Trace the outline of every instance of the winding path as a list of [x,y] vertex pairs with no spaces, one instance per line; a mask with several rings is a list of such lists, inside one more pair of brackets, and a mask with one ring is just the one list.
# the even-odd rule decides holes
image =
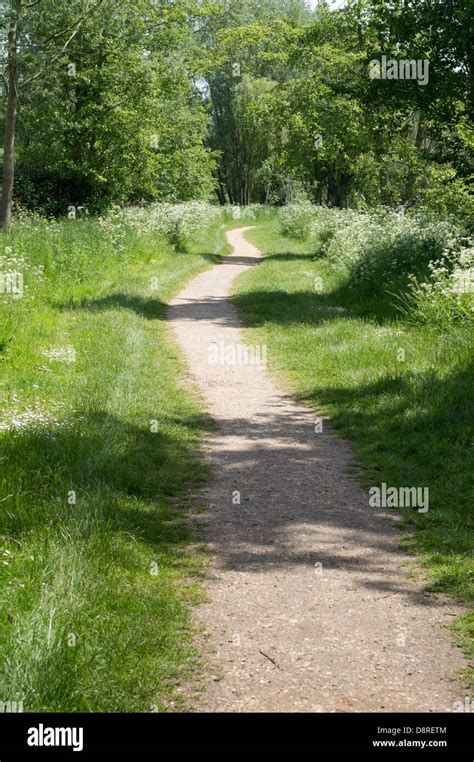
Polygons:
[[211,669],[197,711],[453,711],[453,702],[464,697],[463,689],[451,678],[466,663],[445,627],[460,610],[440,597],[424,594],[420,583],[409,578],[403,565],[407,558],[399,549],[394,519],[368,506],[367,494],[350,478],[351,454],[348,444],[330,431],[325,421],[323,433],[315,432],[316,414],[279,391],[264,368],[253,364],[214,364],[216,347],[229,360],[243,342],[240,321],[228,295],[233,278],[256,263],[261,253],[243,238],[246,227],[227,233],[235,252],[220,264],[194,278],[170,305],[169,319],[193,377],[203,392],[217,429],[207,440],[207,452],[216,478],[204,492],[207,507],[202,528],[215,560],[207,583],[209,602],[198,608],[197,619],[207,629]]

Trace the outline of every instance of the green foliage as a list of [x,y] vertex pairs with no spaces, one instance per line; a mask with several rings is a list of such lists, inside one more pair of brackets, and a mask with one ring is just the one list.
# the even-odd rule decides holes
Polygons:
[[[198,74],[199,60],[193,41],[192,26],[197,17],[207,15],[206,6],[182,0],[171,5],[164,0],[112,3],[57,0],[52,3],[35,4],[25,15],[20,26],[19,59],[22,110],[18,122],[16,199],[20,205],[49,214],[66,215],[69,205],[88,207],[90,212],[101,211],[112,203],[146,200],[182,201],[209,197],[213,189],[213,157],[204,144],[209,120],[192,79]],[[58,56],[48,42],[55,32],[72,26],[85,10],[85,15],[64,53]]]
[[430,272],[428,281],[420,282],[414,276],[410,276],[408,292],[402,301],[402,310],[415,322],[436,325],[441,328],[455,324],[466,325],[474,321],[474,251],[473,246],[456,251],[445,251],[441,260],[437,262],[430,262],[429,267]]
[[207,421],[193,396],[176,382],[184,372],[163,320],[165,303],[185,281],[214,262],[224,247],[219,223],[209,226],[210,218],[201,216],[200,227],[194,226],[191,253],[178,253],[149,225],[118,219],[50,221],[30,217],[13,225],[10,236],[0,235],[1,252],[10,247],[1,265],[23,269],[28,290],[18,301],[6,294],[0,298],[0,325],[14,300],[15,322],[1,351],[0,475],[0,550],[2,561],[0,640],[2,657],[0,671],[4,695],[24,701],[24,711],[162,711],[183,708],[183,696],[175,688],[196,677],[197,657],[189,611],[201,598],[199,581],[206,562],[196,545],[193,555],[186,551],[191,539],[182,502],[185,489],[198,485],[208,472],[196,453]]
[[472,249],[463,229],[450,220],[438,220],[429,210],[403,215],[381,208],[374,212],[360,212],[316,207],[306,203],[291,205],[280,210],[278,216],[281,230],[283,234],[312,245],[316,256],[325,256],[346,292],[348,300],[366,300],[367,309],[383,297],[394,307],[417,322],[441,325],[448,323],[465,323],[474,320],[472,276]]
[[[258,222],[263,228],[250,233],[269,257],[241,281],[237,301],[302,396],[326,411],[353,441],[369,477],[399,483],[430,483],[433,511],[426,517],[408,517],[420,530],[406,545],[421,555],[435,588],[469,600],[472,588],[467,427],[463,423],[472,386],[473,259],[472,254],[472,61],[468,0],[359,1],[332,13],[324,2],[312,11],[303,0],[44,0],[40,3],[15,1],[0,23],[5,32],[18,15],[19,112],[16,139],[16,221],[9,236],[0,236],[0,297],[2,554],[6,574],[1,607],[12,615],[0,623],[4,692],[23,698],[28,711],[146,711],[182,705],[174,689],[195,667],[188,607],[199,599],[199,588],[188,579],[199,574],[203,561],[184,552],[189,540],[183,517],[169,501],[206,474],[195,452],[206,422],[194,400],[175,383],[182,370],[161,320],[166,299],[188,278],[206,267],[223,249],[222,226]],[[430,60],[429,83],[370,79],[367,63],[381,56]],[[402,345],[409,360],[402,367],[395,356]],[[7,288],[19,274],[22,294]],[[5,99],[0,100],[0,126],[5,127]],[[77,505],[67,504],[69,490],[77,490]],[[317,295],[309,284],[316,278],[324,285]],[[153,561],[159,561],[157,579],[148,573]],[[150,432],[150,420],[157,420],[156,440]],[[267,205],[281,205],[277,216]],[[215,190],[220,206],[210,203]]]
[[[465,27],[469,10],[467,0],[440,3],[364,0],[332,12],[322,3],[312,12],[302,0],[227,0],[223,2],[128,0],[117,4],[95,0],[47,0],[23,6],[19,27],[20,107],[17,141],[17,200],[21,206],[48,214],[65,215],[70,205],[88,207],[90,212],[103,211],[111,204],[208,199],[216,189],[220,204],[292,203],[300,193],[315,203],[369,210],[379,204],[390,206],[422,204],[472,226],[473,208],[468,184],[473,173],[470,100],[473,62]],[[382,56],[430,61],[429,80],[423,87],[415,81],[370,79],[368,63]]]
[[474,232],[474,196],[468,185],[460,178],[453,177],[453,172],[448,168],[437,174],[436,181],[427,187],[423,192],[420,200],[422,205],[427,207],[432,213],[441,217],[448,217],[453,218]]
[[315,207],[309,203],[301,204],[292,204],[282,208],[279,213],[279,219],[282,233],[298,240],[307,240],[313,228],[313,223],[315,216]]
[[[214,18],[202,41],[209,51],[205,94],[212,118],[210,142],[218,157],[219,197],[222,203],[269,202],[279,204],[295,201],[295,190],[302,188],[312,201],[338,207],[371,208],[378,204],[393,206],[423,202],[453,214],[457,197],[463,201],[457,210],[464,223],[471,208],[465,185],[472,169],[468,146],[469,113],[464,103],[468,98],[472,65],[465,34],[455,32],[468,10],[453,3],[416,3],[385,3],[369,0],[351,4],[334,14],[322,5],[312,14],[289,15],[287,2],[275,2],[274,18],[269,22],[265,7],[260,14],[252,3],[239,10],[233,2],[226,4],[226,11]],[[431,67],[427,86],[405,80],[370,80],[368,60],[382,56],[429,60]],[[451,175],[447,195],[445,179]]]
[[383,223],[377,223],[351,262],[349,274],[351,285],[362,294],[372,295],[390,290],[400,290],[405,287],[409,274],[422,279],[427,276],[430,264],[435,264],[440,262],[446,247],[450,245],[453,232],[451,226],[440,223],[431,223],[421,218],[392,219],[388,216]]

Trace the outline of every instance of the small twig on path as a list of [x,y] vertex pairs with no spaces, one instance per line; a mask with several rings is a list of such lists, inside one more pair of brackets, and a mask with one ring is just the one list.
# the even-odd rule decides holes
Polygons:
[[280,667],[273,658],[261,650],[259,648],[259,653],[263,655],[265,657],[271,662],[279,669],[280,669]]

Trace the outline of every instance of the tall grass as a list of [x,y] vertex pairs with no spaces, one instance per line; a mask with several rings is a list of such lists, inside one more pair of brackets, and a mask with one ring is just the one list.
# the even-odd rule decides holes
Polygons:
[[2,570],[0,632],[2,701],[23,701],[24,711],[159,711],[180,708],[183,698],[178,689],[193,674],[198,660],[193,647],[189,608],[201,598],[199,580],[204,561],[200,551],[188,552],[187,507],[179,500],[188,484],[196,484],[207,475],[197,451],[206,422],[197,398],[176,383],[183,371],[163,321],[165,302],[185,280],[210,265],[224,248],[220,217],[204,216],[185,243],[189,253],[180,252],[153,228],[117,220],[113,219],[51,221],[31,219],[16,223],[10,235],[0,237],[1,251],[7,250],[10,266],[21,267],[26,288],[22,299],[6,292],[0,299],[3,341],[0,363],[0,557]]

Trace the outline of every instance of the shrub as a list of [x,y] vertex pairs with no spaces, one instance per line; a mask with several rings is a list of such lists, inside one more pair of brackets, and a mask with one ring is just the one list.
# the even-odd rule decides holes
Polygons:
[[383,207],[371,212],[358,212],[351,210],[334,210],[315,206],[312,211],[306,211],[307,217],[311,217],[311,234],[320,244],[320,253],[325,254],[334,270],[340,274],[341,282],[359,298],[381,297],[390,294],[397,309],[415,321],[440,325],[450,323],[464,323],[473,319],[473,250],[460,227],[450,219],[439,219],[432,210],[422,209],[405,216]]
[[139,207],[113,208],[100,219],[100,223],[107,232],[116,245],[120,245],[129,231],[146,236],[151,235],[157,238],[164,238],[177,249],[184,249],[192,236],[204,230],[223,218],[222,207],[202,202],[189,202],[181,204],[152,204],[148,206]]
[[372,226],[357,259],[351,264],[350,273],[352,285],[363,293],[372,294],[382,291],[403,289],[408,283],[409,276],[415,276],[422,279],[429,274],[429,264],[440,262],[446,249],[452,245],[456,238],[455,231],[449,222],[427,222],[422,218],[389,218],[384,225],[376,224]]
[[298,240],[307,240],[310,235],[313,231],[313,223],[315,219],[317,207],[313,206],[308,202],[303,202],[289,205],[279,210],[279,222],[283,234]]
[[410,276],[410,283],[406,297],[401,299],[401,311],[416,322],[434,324],[441,326],[456,324],[466,324],[474,320],[474,247],[460,249],[460,252],[446,251],[440,263],[429,263],[430,279],[420,283],[414,276]]

